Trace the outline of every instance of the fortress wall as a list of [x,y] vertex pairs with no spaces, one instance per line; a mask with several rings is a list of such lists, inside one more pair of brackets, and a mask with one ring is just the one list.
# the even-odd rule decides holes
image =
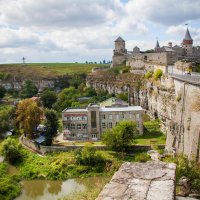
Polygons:
[[176,98],[179,97],[180,101],[176,100],[176,113],[175,120],[178,126],[178,129],[174,135],[176,139],[175,147],[177,148],[179,152],[183,152],[189,156],[190,159],[199,157],[198,152],[198,151],[200,144],[200,109],[199,105],[200,99],[200,87],[184,82],[178,80],[174,80]]
[[[166,148],[168,151],[172,151],[175,146],[177,152],[184,152],[190,158],[196,159],[198,157],[200,162],[200,156],[198,151],[200,144],[200,108],[196,107],[200,101],[200,87],[192,84],[183,82],[168,76],[162,78],[160,82],[159,81],[154,83],[148,82],[146,83],[146,87],[138,92],[134,87],[131,88],[130,95],[131,102],[135,105],[140,105],[147,110],[148,114],[153,118],[159,117],[161,124],[161,128],[166,135],[167,135]],[[122,82],[120,86],[119,83],[110,81],[104,82],[100,80],[91,80],[87,82],[87,85],[96,89],[101,89],[106,90],[110,93],[116,93],[127,92],[127,88],[122,86],[123,84]]]

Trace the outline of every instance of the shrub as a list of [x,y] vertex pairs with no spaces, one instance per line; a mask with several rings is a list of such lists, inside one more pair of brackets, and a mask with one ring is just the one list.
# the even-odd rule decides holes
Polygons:
[[15,139],[11,138],[7,138],[2,144],[2,147],[1,152],[5,159],[6,160],[13,164],[17,162],[20,162],[22,158],[21,151],[21,145],[17,143]]
[[19,179],[17,177],[13,176],[11,177],[7,175],[8,164],[4,163],[0,163],[0,199],[3,200],[10,200],[14,199],[20,194],[20,190],[21,190],[19,183],[18,185]]
[[179,102],[180,102],[181,98],[181,95],[180,94],[176,97],[176,101]]
[[145,75],[145,78],[148,79],[152,77],[153,76],[152,72],[148,71]]
[[154,73],[153,75],[155,80],[157,80],[161,78],[163,74],[163,71],[161,69],[157,69]]
[[164,161],[171,162],[175,162],[176,164],[176,180],[178,184],[179,179],[183,176],[185,176],[189,178],[191,185],[191,189],[198,193],[200,190],[200,168],[199,164],[198,164],[193,161],[189,161],[186,156],[182,155],[178,155],[175,159],[171,159],[173,158],[171,157],[164,158]]
[[94,147],[90,145],[88,145],[81,149],[79,149],[75,151],[75,155],[76,163],[79,163],[80,164],[92,166],[96,164],[100,165],[103,164],[103,166],[106,162],[106,159],[105,158],[101,153],[96,151],[95,147]]

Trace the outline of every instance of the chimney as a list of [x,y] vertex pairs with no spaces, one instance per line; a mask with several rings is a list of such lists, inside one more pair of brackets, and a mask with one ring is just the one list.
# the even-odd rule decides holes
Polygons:
[[172,47],[172,42],[169,42],[168,45],[171,49]]

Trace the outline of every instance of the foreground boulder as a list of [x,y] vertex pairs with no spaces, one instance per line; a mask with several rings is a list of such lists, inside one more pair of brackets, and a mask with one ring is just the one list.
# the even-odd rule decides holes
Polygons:
[[104,188],[96,200],[175,200],[175,173],[176,165],[173,163],[167,163],[156,161],[149,161],[145,163],[131,163],[127,162],[122,165],[119,170],[115,173],[110,182]]

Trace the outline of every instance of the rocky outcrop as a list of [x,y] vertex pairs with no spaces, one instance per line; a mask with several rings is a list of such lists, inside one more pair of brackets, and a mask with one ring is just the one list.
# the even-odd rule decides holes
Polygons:
[[104,188],[96,200],[155,200],[175,200],[175,173],[176,165],[172,163],[157,162],[153,161],[150,161],[146,163],[131,163],[127,162],[122,165],[119,170],[115,173],[110,182]]

